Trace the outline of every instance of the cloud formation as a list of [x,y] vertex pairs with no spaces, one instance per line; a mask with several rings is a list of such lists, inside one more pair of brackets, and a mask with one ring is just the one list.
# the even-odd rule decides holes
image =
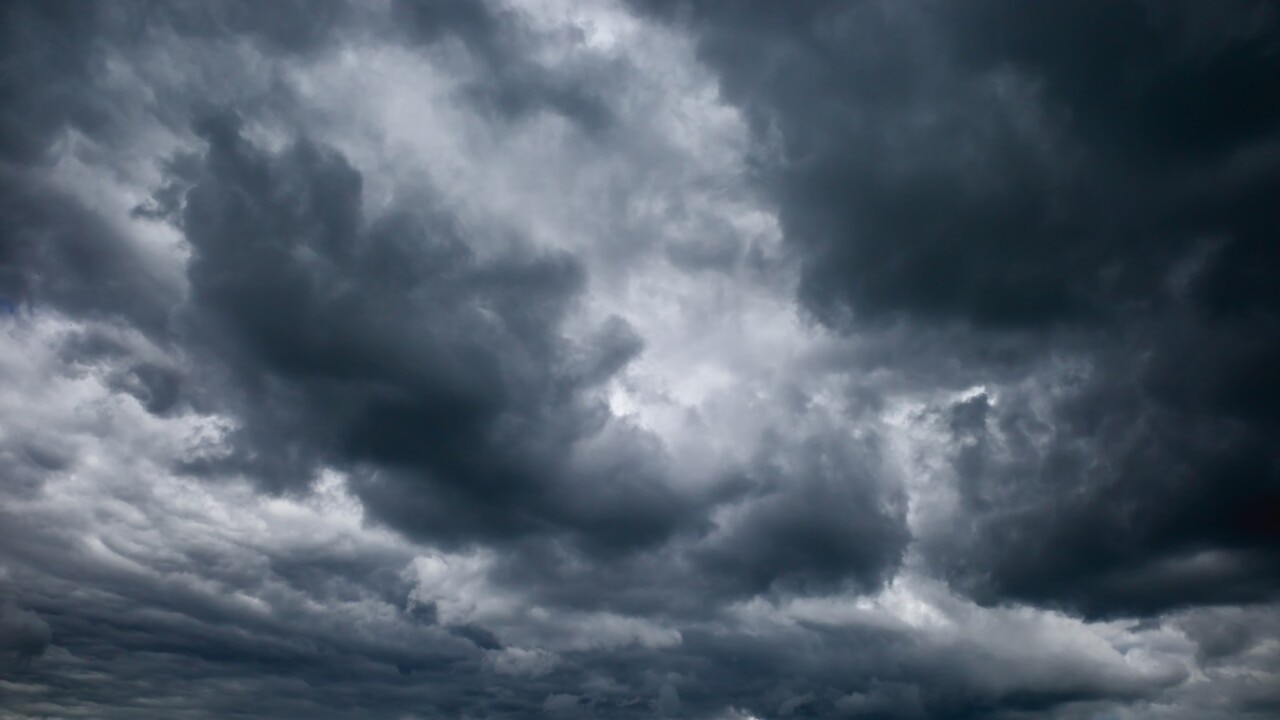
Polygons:
[[[854,336],[894,323],[927,344],[961,342],[958,371],[939,379],[937,364],[925,363],[923,382],[1000,383],[990,391],[928,412],[948,433],[959,508],[925,548],[958,586],[986,601],[1014,598],[1070,608],[1093,615],[1155,611],[1188,603],[1268,601],[1276,596],[1280,461],[1270,440],[1280,419],[1272,370],[1280,342],[1274,327],[1280,303],[1273,290],[1275,195],[1280,98],[1275,91],[1277,15],[1265,4],[1237,3],[1210,9],[1130,3],[1021,4],[992,1],[955,7],[821,4],[743,14],[716,6],[681,6],[700,30],[701,56],[718,68],[727,97],[741,105],[769,153],[763,180],[802,259],[799,299],[820,322]],[[1005,346],[996,362],[981,352],[988,343]]]
[[1264,718],[1277,712],[1280,580],[1280,409],[1275,195],[1280,191],[1280,17],[1268,3],[835,3],[302,1],[270,4],[231,1],[210,4],[10,2],[1,11],[0,185],[0,717],[185,717]]

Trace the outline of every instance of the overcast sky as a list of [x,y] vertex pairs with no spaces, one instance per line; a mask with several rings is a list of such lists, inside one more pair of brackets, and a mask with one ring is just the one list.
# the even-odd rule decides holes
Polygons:
[[584,0],[224,0],[193,2],[7,0],[0,18],[0,719],[506,718],[1231,720],[1280,716],[1280,5],[1262,0],[862,0],[843,2]]

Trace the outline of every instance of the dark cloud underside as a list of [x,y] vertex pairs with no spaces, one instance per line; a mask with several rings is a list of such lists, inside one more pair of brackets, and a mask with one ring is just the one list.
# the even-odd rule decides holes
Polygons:
[[[812,4],[784,9],[765,2],[756,13],[695,3],[671,12],[699,31],[701,55],[720,70],[722,90],[746,111],[768,155],[761,176],[804,263],[800,298],[817,318],[848,333],[887,322],[903,324],[924,335],[962,326],[966,345],[1013,344],[1020,359],[1068,354],[1087,367],[1039,411],[1013,395],[997,406],[957,406],[954,461],[964,508],[929,551],[954,582],[987,602],[1017,598],[1099,614],[1151,611],[1187,603],[1265,600],[1276,593],[1280,459],[1273,442],[1280,413],[1274,369],[1280,350],[1276,195],[1280,192],[1280,17],[1268,3],[1050,3],[982,2],[956,5]],[[980,366],[965,368],[957,383],[993,380]]]

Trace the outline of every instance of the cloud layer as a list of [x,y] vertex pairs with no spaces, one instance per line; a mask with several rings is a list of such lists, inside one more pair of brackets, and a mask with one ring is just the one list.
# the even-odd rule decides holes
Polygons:
[[1280,17],[1268,3],[1010,3],[335,2],[7,3],[1,12],[0,242],[0,717],[467,717],[1264,718],[1279,711],[1280,457],[1272,439],[1280,430],[1280,303],[1274,198],[1280,190]]

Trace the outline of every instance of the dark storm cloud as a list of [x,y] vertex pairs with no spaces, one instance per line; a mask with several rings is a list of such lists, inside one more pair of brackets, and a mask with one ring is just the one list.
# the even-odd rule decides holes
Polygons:
[[9,603],[0,605],[0,660],[10,661],[19,660],[30,660],[43,654],[50,643],[51,634],[49,625],[34,612],[21,609]]
[[337,22],[354,14],[347,4],[334,0],[289,0],[265,4],[236,0],[215,3],[179,4],[133,0],[107,4],[54,0],[47,2],[11,2],[0,11],[0,35],[3,39],[4,72],[0,79],[0,157],[8,162],[31,163],[46,159],[50,146],[70,129],[92,138],[118,139],[129,123],[132,110],[101,88],[108,71],[110,53],[141,46],[174,31],[181,37],[210,41],[246,39],[267,53],[301,53],[314,51],[332,38]]
[[[409,588],[397,570],[411,557],[403,546],[359,542],[315,526],[273,545],[254,544],[252,523],[229,535],[191,533],[183,512],[145,490],[122,494],[134,512],[145,516],[160,545],[108,526],[100,527],[96,543],[82,543],[75,522],[47,522],[4,511],[2,557],[6,573],[0,588],[0,660],[7,685],[0,706],[7,711],[59,717],[89,711],[104,717],[170,717],[176,712],[204,718],[244,712],[262,717],[338,717],[358,711],[390,717],[409,708],[436,708],[437,713],[484,703],[467,697],[482,693],[484,678],[478,666],[482,649],[465,634],[408,613],[403,602]],[[10,599],[16,592],[29,607],[16,609]],[[284,527],[300,519],[296,515],[275,520]],[[103,497],[109,507],[119,499]]]
[[[465,94],[480,107],[499,117],[519,119],[539,111],[551,111],[572,120],[588,130],[602,130],[611,122],[608,106],[601,97],[601,87],[610,81],[609,69],[581,68],[575,72],[553,71],[532,59],[535,39],[517,14],[509,9],[498,10],[489,2],[458,0],[395,0],[391,14],[412,44],[432,44],[452,39],[458,41],[481,67],[479,77],[468,85]],[[581,43],[581,37],[555,37],[559,43]]]
[[[524,251],[478,262],[446,212],[400,213],[366,223],[360,209],[361,178],[342,158],[303,140],[272,170],[267,159],[244,155],[236,131],[212,121],[196,131],[212,143],[209,155],[173,158],[170,181],[134,213],[155,220],[178,217],[198,257],[191,267],[191,300],[182,333],[201,340],[215,370],[227,361],[234,383],[260,398],[241,407],[248,421],[237,458],[273,487],[299,486],[324,461],[368,466],[361,489],[372,508],[399,524],[443,537],[527,532],[537,527],[569,527],[622,544],[660,539],[684,518],[683,503],[652,480],[659,468],[595,468],[613,480],[564,479],[556,492],[546,490],[570,442],[599,428],[604,412],[577,397],[607,379],[642,349],[640,339],[617,319],[577,346],[559,338],[557,325],[584,282],[580,265],[569,255],[536,256]],[[7,52],[6,93],[13,97],[6,139],[21,163],[37,162],[63,133],[74,130],[110,147],[130,117],[119,99],[96,89],[110,54],[137,43],[183,40],[249,43],[268,55],[309,54],[339,40],[334,27],[367,19],[345,2],[305,2],[265,6],[237,2],[188,7],[142,2],[84,8],[64,3],[6,5],[4,30],[13,40]],[[120,320],[164,341],[182,294],[128,241],[74,199],[17,170],[5,174],[0,280],[6,308],[46,306],[74,315]],[[526,58],[536,43],[518,17],[481,3],[399,2],[389,18],[410,45],[456,41],[481,63],[473,89],[513,118],[544,105],[599,128],[601,109],[568,80]],[[180,401],[180,372],[137,360],[111,381],[158,413]],[[212,99],[172,91],[164,122],[186,122]],[[223,388],[194,384],[189,399],[217,397]]]
[[[196,252],[190,267],[191,303],[182,313],[200,348],[225,362],[242,398],[234,464],[277,488],[306,483],[322,462],[357,469],[356,489],[370,513],[413,535],[454,543],[489,537],[568,533],[589,555],[664,542],[676,531],[704,534],[709,508],[734,496],[679,493],[667,487],[669,469],[661,448],[643,432],[607,420],[602,406],[582,394],[609,378],[641,351],[641,340],[617,317],[576,344],[559,336],[558,323],[582,284],[580,267],[569,256],[519,253],[492,258],[478,256],[448,216],[392,215],[365,226],[360,204],[360,176],[338,154],[302,140],[275,157],[261,152],[239,136],[233,118],[219,118],[201,126],[210,146],[186,196],[180,224]],[[898,564],[906,538],[900,503],[857,459],[869,449],[843,447],[836,437],[766,450],[748,481],[755,488],[731,530],[694,552],[703,571],[739,592],[757,593],[775,586],[836,586],[848,578],[873,588]],[[566,462],[574,445],[597,437],[608,456],[584,466]]]
[[950,408],[955,428],[954,465],[963,505],[956,521],[928,543],[929,551],[958,584],[986,603],[1012,597],[1081,610],[1088,614],[1149,613],[1184,604],[1247,602],[1274,598],[1280,570],[1276,560],[1274,461],[1273,429],[1250,427],[1233,418],[1188,412],[1119,379],[1103,384],[1083,380],[1060,399],[1049,417],[1039,417],[1023,398],[1007,394],[994,409],[983,395]]
[[[709,4],[679,4],[660,13],[699,32],[701,55],[720,70],[722,90],[748,113],[762,147],[761,181],[777,201],[789,240],[803,255],[801,299],[822,322],[853,333],[891,326],[882,343],[929,346],[948,336],[960,343],[943,364],[889,350],[919,381],[961,387],[1043,371],[1045,361],[1070,357],[1087,367],[1041,416],[1015,395],[993,408],[974,400],[955,408],[955,465],[964,507],[930,550],[955,581],[986,601],[1017,598],[1099,614],[1152,611],[1183,604],[1267,599],[1280,587],[1275,512],[1280,506],[1280,458],[1274,446],[1280,409],[1273,369],[1280,352],[1276,195],[1280,194],[1280,18],[1267,3],[982,3],[970,4],[764,4],[750,13]],[[984,360],[976,345],[1011,348],[1005,359]],[[999,428],[1008,447],[989,443],[988,428]]]
[[[1277,15],[1267,4],[1015,3],[644,3],[641,19],[604,16],[550,31],[507,4],[456,2],[5,3],[0,28],[0,342],[17,351],[0,368],[0,711],[22,717],[844,717],[901,718],[1268,717],[1280,700],[1259,684],[1274,676],[1280,516],[1280,391],[1275,196],[1280,196]],[[738,121],[685,75],[642,78],[626,43],[681,58],[682,43],[643,24],[655,16],[688,33],[747,123],[749,165],[800,267],[797,302],[818,323],[768,336],[815,347],[769,349],[723,392],[715,386],[748,344],[673,349],[659,326],[609,315],[648,301],[675,324],[790,322],[792,295],[776,315],[741,310],[793,282],[788,263],[739,236],[773,218],[698,215],[703,196],[667,200],[662,185],[734,196],[737,181],[688,169],[699,111],[731,135]],[[447,169],[503,158],[536,143],[539,181],[571,194],[600,175],[558,184],[584,156],[603,155],[620,181],[593,214],[651,214],[655,238],[551,238],[529,195],[481,222],[506,197],[460,198]],[[335,60],[401,82],[409,114],[438,99],[485,135],[519,134],[548,113],[569,121],[478,153],[466,147],[411,182],[377,121],[349,132],[332,103],[364,104],[321,71]],[[658,95],[640,82],[692,88],[652,124],[634,118]],[[676,291],[687,273],[728,296],[699,308]],[[569,217],[585,234],[637,225],[610,218]],[[464,142],[417,116],[390,121]],[[605,281],[583,241],[609,246]],[[611,143],[644,147],[639,166]]]
[[[721,70],[722,90],[744,109],[774,156],[765,167],[765,182],[776,195],[790,236],[807,254],[802,295],[819,316],[835,322],[848,312],[867,320],[886,315],[955,319],[983,327],[1038,327],[1110,314],[1117,302],[1146,300],[1174,263],[1206,235],[1229,234],[1237,245],[1266,253],[1260,237],[1275,211],[1258,201],[1274,188],[1275,174],[1250,165],[1274,163],[1273,149],[1247,161],[1236,154],[1273,143],[1280,101],[1274,88],[1276,19],[1264,4],[1229,4],[1212,11],[1184,4],[1159,9],[1140,2],[1021,5],[996,2],[960,6],[817,3],[786,9],[764,2],[751,13],[699,4],[674,4],[700,35],[701,55]],[[1196,104],[1180,111],[1173,101]]]
[[882,587],[900,567],[910,538],[905,523],[905,500],[900,491],[880,476],[874,463],[880,452],[871,442],[852,443],[837,433],[814,433],[795,440],[778,434],[762,443],[755,458],[702,500],[700,521],[693,529],[677,534],[666,544],[620,555],[602,540],[577,551],[551,539],[533,538],[513,548],[515,552],[500,560],[493,577],[502,587],[517,588],[539,604],[583,610],[605,609],[631,615],[680,621],[716,617],[726,603],[761,596],[775,598],[836,592],[872,592]]
[[[392,713],[407,706],[458,708],[466,694],[478,690],[479,674],[457,671],[475,663],[475,647],[432,626],[402,623],[395,634],[377,635],[355,625],[378,620],[354,614],[344,625],[333,625],[315,611],[315,602],[302,600],[283,614],[266,616],[233,601],[211,602],[174,575],[162,579],[81,567],[78,582],[93,576],[96,589],[89,597],[78,595],[66,580],[27,575],[16,578],[55,628],[58,650],[33,663],[16,666],[8,679],[43,689],[7,699],[12,710],[68,715],[95,706],[103,717],[164,717],[178,711],[202,718],[244,713],[262,717],[289,717],[300,713],[322,717],[338,717],[354,712]],[[316,601],[354,605],[369,598],[364,580],[329,567],[323,583],[349,591],[341,600],[315,594]],[[258,580],[276,581],[279,576],[255,573],[235,584],[246,591]],[[291,583],[275,589],[276,602],[305,586]],[[360,558],[366,570],[387,558]],[[86,667],[102,668],[103,676],[76,671]],[[44,639],[48,643],[49,625],[43,625]],[[38,698],[42,704],[23,705]]]
[[[608,80],[609,70],[602,75],[587,67],[569,74],[545,67],[528,57],[541,41],[513,12],[500,12],[488,3],[424,0],[395,0],[390,17],[380,18],[368,8],[338,0],[286,0],[264,4],[250,0],[225,0],[213,3],[172,3],[137,0],[106,4],[51,0],[47,2],[13,1],[0,10],[3,68],[0,74],[0,159],[19,165],[47,161],[50,146],[71,130],[96,139],[118,141],[127,131],[137,109],[102,89],[110,72],[112,54],[173,40],[231,47],[241,42],[268,56],[314,56],[324,49],[371,31],[414,47],[453,40],[482,65],[467,95],[496,114],[517,119],[535,111],[551,110],[595,130],[609,125],[607,108],[595,86]],[[161,88],[146,108],[167,123],[186,124],[188,108],[220,100],[218,89],[204,94],[169,93]],[[265,101],[287,104],[287,98],[276,97]],[[211,86],[223,79],[210,77]]]
[[180,287],[140,251],[136,245],[75,199],[31,177],[8,171],[0,171],[0,294],[14,309],[50,307],[71,314],[123,321],[153,335],[162,336],[167,330],[169,309],[182,297]]
[[763,442],[757,464],[751,471],[755,486],[749,497],[738,506],[742,514],[695,552],[695,562],[707,576],[727,583],[732,592],[753,595],[770,589],[813,594],[852,582],[863,589],[876,588],[898,569],[909,536],[903,521],[902,498],[875,475],[875,469],[866,466],[866,458],[877,457],[877,448],[861,446],[846,436],[812,436],[795,448],[779,442]]
[[7,163],[39,160],[58,132],[68,125],[94,129],[108,121],[110,115],[92,95],[85,92],[93,54],[92,38],[99,29],[95,22],[102,6],[55,2],[51,3],[7,3],[0,13],[0,34],[3,38],[4,75],[0,82],[0,96],[3,100],[0,116],[0,154]]
[[236,459],[247,469],[277,487],[306,483],[321,462],[362,469],[358,491],[374,514],[413,534],[454,542],[487,535],[516,535],[556,528],[576,530],[608,545],[660,539],[686,519],[689,501],[668,490],[645,461],[596,469],[595,477],[583,477],[566,463],[571,443],[604,430],[604,409],[582,393],[611,376],[640,350],[639,339],[617,318],[580,344],[561,337],[558,326],[583,284],[581,266],[569,255],[518,250],[487,258],[473,248],[456,222],[445,213],[398,213],[366,223],[361,210],[361,176],[336,152],[301,140],[274,157],[243,140],[232,117],[204,120],[199,131],[210,147],[191,183],[179,223],[196,253],[190,265],[191,299],[183,321],[215,357],[227,362],[232,381],[242,394],[244,426],[238,435]]
[[[1054,661],[1051,672],[1034,672],[998,661],[974,662],[977,647],[967,642],[932,644],[908,640],[892,630],[872,628],[854,629],[805,625],[764,633],[699,630],[686,632],[681,648],[659,653],[637,649],[582,657],[585,664],[619,679],[636,672],[635,667],[648,667],[650,677],[669,678],[678,698],[681,717],[723,717],[725,704],[759,717],[865,717],[904,720],[934,717],[973,718],[1039,716],[1056,706],[1122,698],[1135,700],[1154,690],[1083,664]],[[655,715],[617,706],[616,698],[595,699],[596,714],[623,717]],[[1175,674],[1163,680],[1168,685],[1180,680]],[[661,692],[657,682],[650,680],[655,695]]]

